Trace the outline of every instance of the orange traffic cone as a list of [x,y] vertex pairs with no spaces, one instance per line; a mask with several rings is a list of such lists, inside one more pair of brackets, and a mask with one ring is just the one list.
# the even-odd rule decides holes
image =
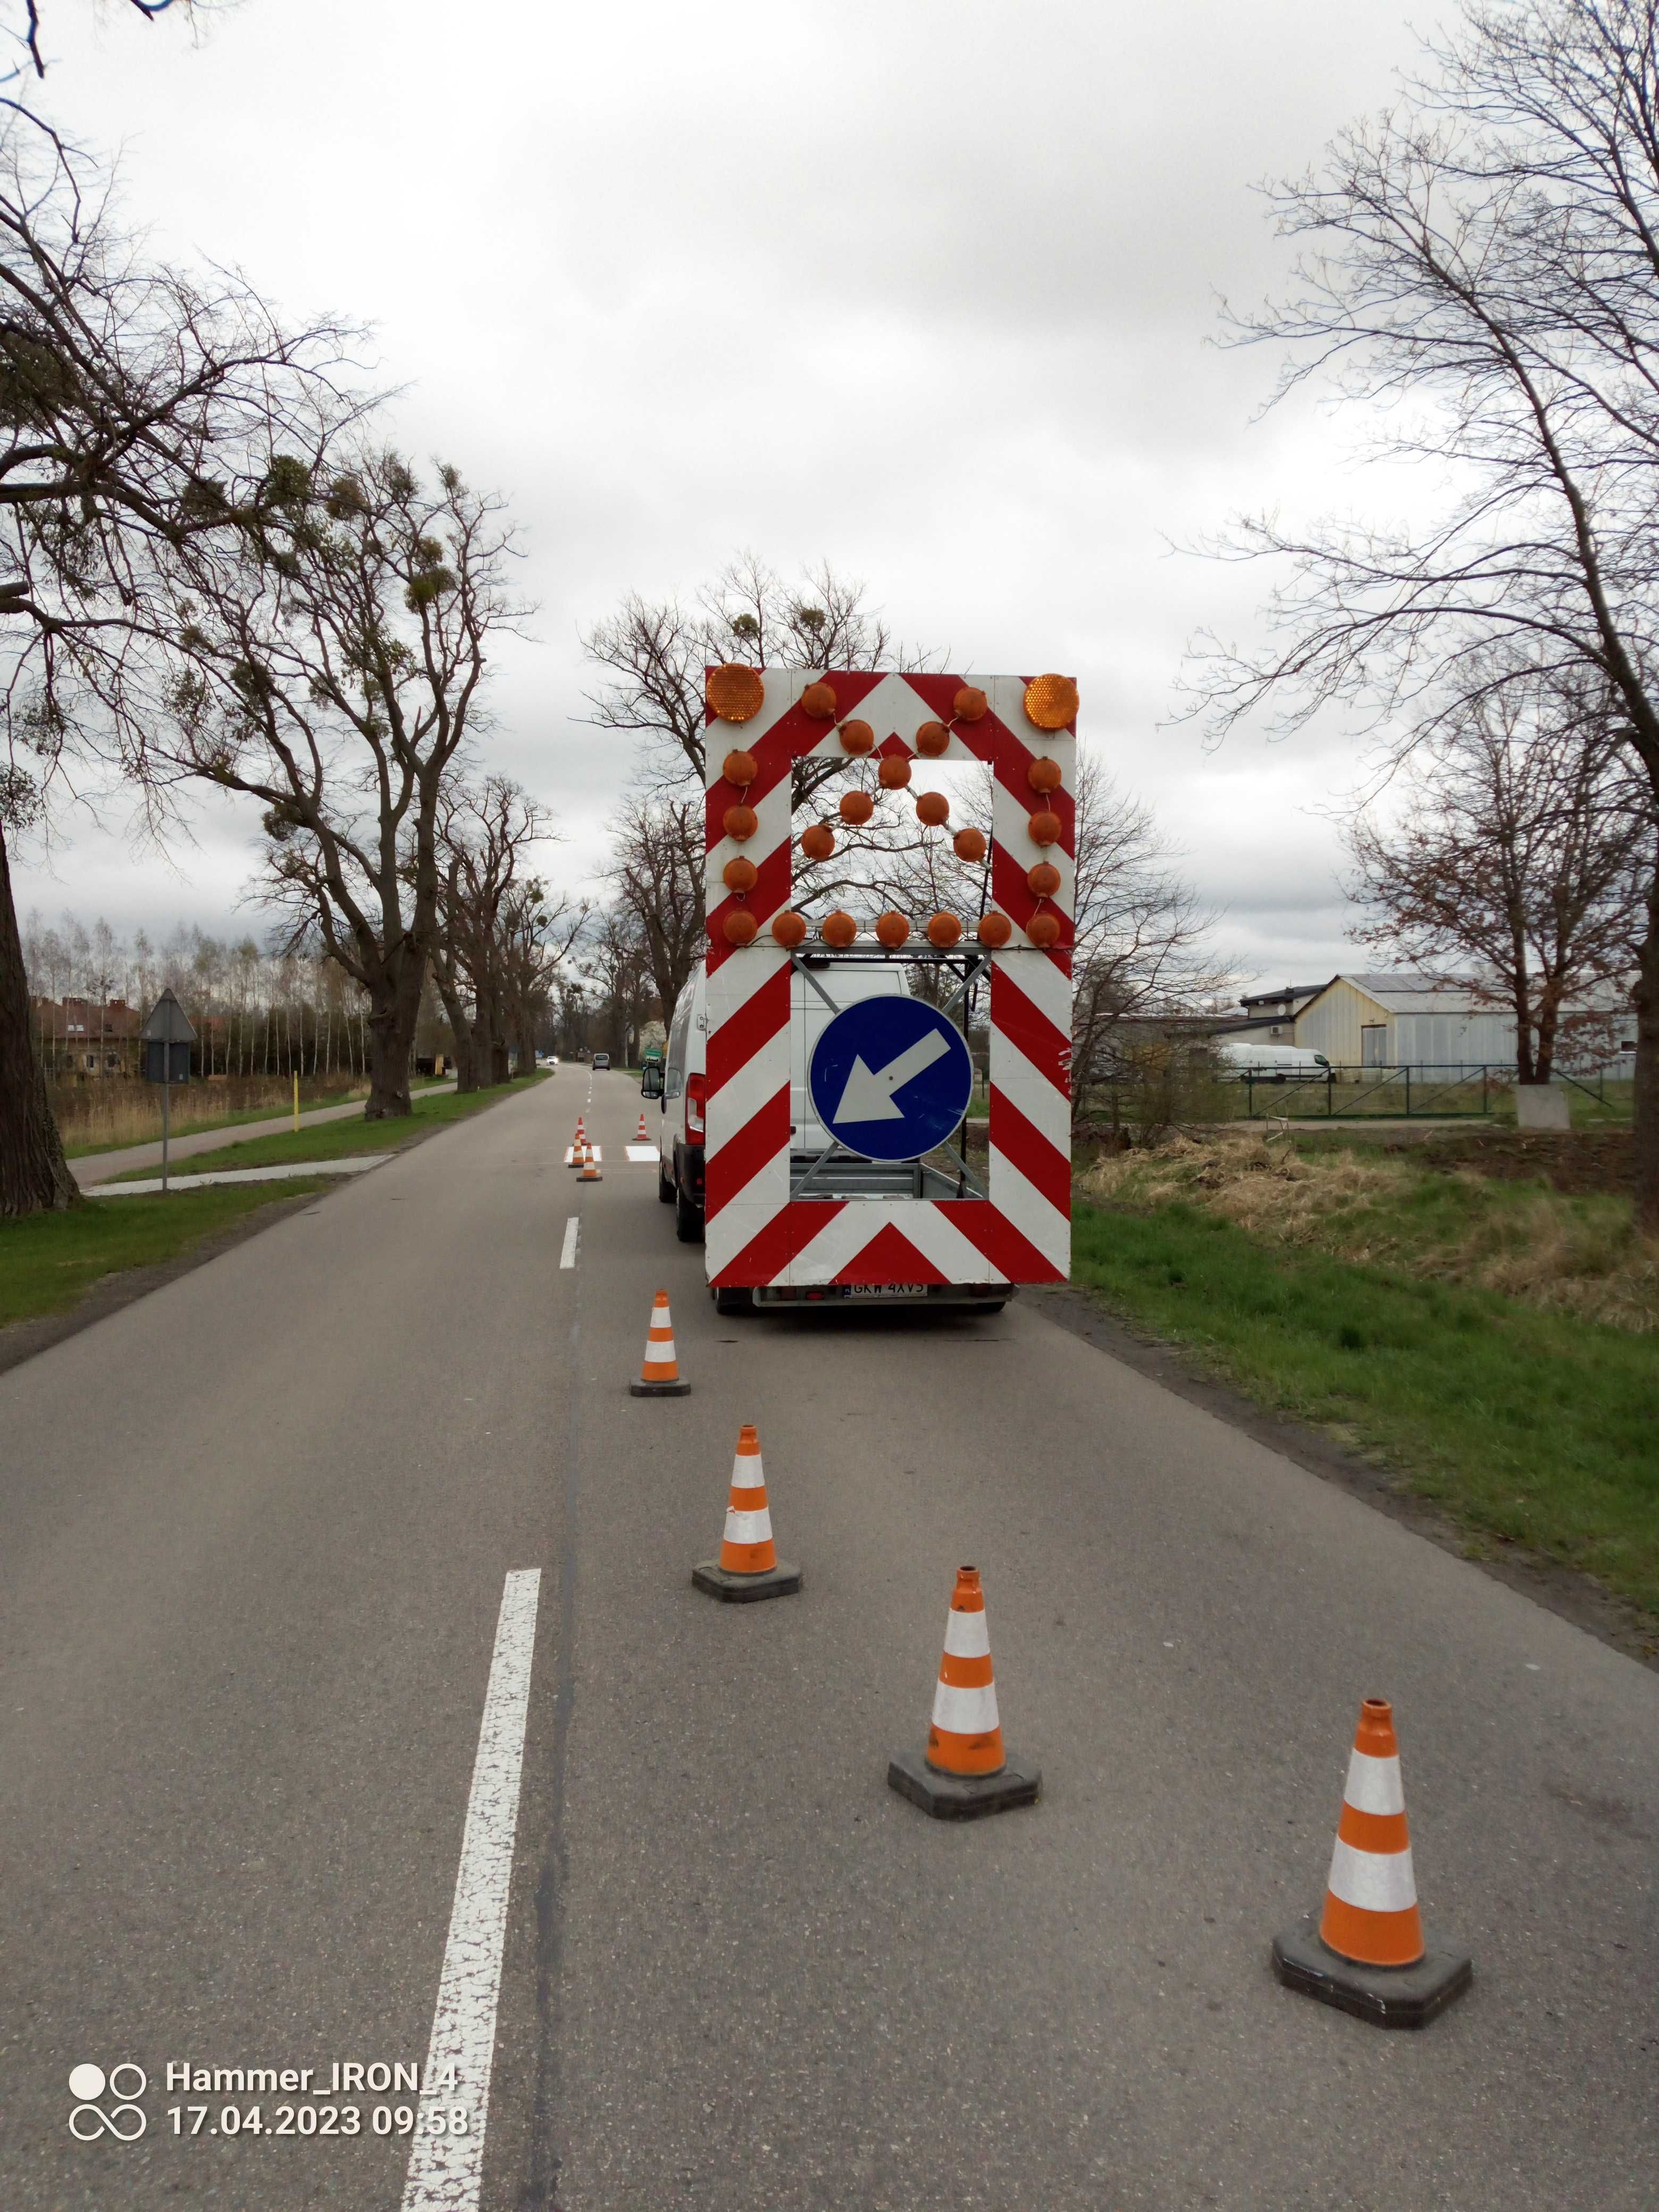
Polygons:
[[642,1110],[639,1114],[638,1123],[635,1142],[640,1144],[646,1144],[649,1142],[646,1117]]
[[949,1612],[926,1756],[898,1753],[889,1764],[888,1784],[936,1818],[969,1818],[1035,1803],[1040,1791],[1041,1771],[1009,1759],[1004,1751],[980,1573],[975,1566],[959,1567]]
[[1388,1701],[1366,1698],[1361,1706],[1322,1914],[1316,1929],[1311,1915],[1274,1941],[1272,1955],[1281,1982],[1384,2027],[1421,2027],[1470,1985],[1473,1965],[1468,1955],[1425,1942],[1419,1909],[1395,1734]]
[[579,1117],[572,1143],[567,1155],[567,1167],[578,1168],[582,1164],[582,1157],[586,1140],[582,1119]]
[[693,1583],[708,1594],[727,1601],[746,1601],[799,1592],[802,1578],[799,1567],[778,1560],[774,1541],[757,1431],[753,1425],[743,1425],[739,1433],[730,1486],[724,1535],[718,1560],[699,1563],[692,1571]]
[[583,1158],[581,1169],[578,1180],[583,1182],[590,1182],[602,1180],[602,1171],[591,1145],[585,1145],[583,1150]]
[[641,1376],[629,1384],[630,1394],[641,1396],[684,1395],[690,1393],[690,1382],[679,1377],[667,1291],[659,1289],[655,1295]]

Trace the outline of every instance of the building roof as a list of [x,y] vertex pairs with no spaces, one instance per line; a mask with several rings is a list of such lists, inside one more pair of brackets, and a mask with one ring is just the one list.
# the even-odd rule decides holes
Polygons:
[[1488,996],[1478,994],[1471,979],[1454,977],[1435,981],[1402,971],[1341,973],[1322,988],[1328,990],[1340,981],[1364,994],[1389,1012],[1411,1014],[1474,1014],[1504,1011]]
[[1328,978],[1316,981],[1299,984],[1289,984],[1274,990],[1266,990],[1243,994],[1238,1003],[1246,1007],[1267,1003],[1279,1003],[1299,998],[1311,998],[1328,988]]

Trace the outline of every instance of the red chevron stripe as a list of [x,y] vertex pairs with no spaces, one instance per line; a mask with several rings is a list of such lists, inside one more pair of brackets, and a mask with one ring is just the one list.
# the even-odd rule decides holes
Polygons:
[[708,1042],[708,1074],[710,1095],[735,1076],[763,1045],[789,1024],[791,969],[787,964],[780,964],[768,980],[726,1021],[710,1031]]
[[1008,1037],[1033,1066],[1069,1098],[1072,1043],[1020,989],[1004,966],[994,969],[991,996],[991,1028]]
[[766,1163],[787,1148],[791,1132],[789,1085],[787,1080],[733,1136],[706,1157],[706,1213],[710,1219],[739,1193]]
[[1024,1115],[1012,1100],[993,1083],[989,1097],[988,1142],[1062,1215],[1070,1213],[1072,1168],[1070,1159]]
[[1023,929],[1039,909],[1054,915],[1061,923],[1061,933],[1056,949],[1066,950],[1075,942],[1073,919],[1054,900],[1041,901],[1029,890],[1025,873],[1031,862],[1018,858],[999,843],[992,848],[992,902]]
[[909,1283],[943,1284],[950,1279],[890,1222],[850,1259],[832,1280],[838,1285]]
[[842,1209],[842,1200],[808,1200],[790,1201],[767,1222],[766,1226],[710,1280],[720,1287],[755,1286],[772,1282]]
[[1063,1272],[1048,1261],[994,1204],[981,1200],[934,1200],[936,1211],[950,1221],[997,1268],[1002,1279],[1015,1284],[1066,1280]]
[[727,894],[708,916],[708,933],[723,954],[736,949],[727,945],[723,935],[724,917],[742,906],[752,913],[762,927],[772,916],[787,904],[792,885],[792,846],[787,842],[756,861],[757,881],[755,888],[741,901],[735,894]]

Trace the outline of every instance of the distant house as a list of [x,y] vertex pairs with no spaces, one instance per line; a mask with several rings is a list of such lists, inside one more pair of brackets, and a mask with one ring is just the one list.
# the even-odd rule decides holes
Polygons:
[[43,1060],[51,1073],[65,1076],[119,1074],[136,1072],[138,1034],[143,1019],[139,1011],[118,999],[102,1001],[70,997],[60,1002],[41,998],[33,1000],[33,1012]]

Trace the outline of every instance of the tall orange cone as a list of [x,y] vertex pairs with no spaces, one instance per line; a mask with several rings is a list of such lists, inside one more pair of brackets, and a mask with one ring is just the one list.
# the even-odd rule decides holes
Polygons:
[[635,1142],[641,1144],[649,1143],[649,1139],[645,1115],[642,1109],[639,1115],[637,1129]]
[[690,1393],[690,1382],[679,1377],[667,1291],[659,1289],[655,1295],[641,1376],[629,1384],[630,1394],[640,1396],[684,1395]]
[[581,1170],[577,1180],[582,1182],[590,1182],[602,1180],[602,1171],[591,1145],[584,1145]]
[[699,1563],[692,1571],[692,1582],[706,1593],[726,1601],[746,1601],[798,1593],[803,1582],[799,1567],[777,1559],[757,1427],[745,1424],[740,1429],[731,1480],[724,1534],[719,1559]]
[[1425,2027],[1470,1985],[1473,1966],[1468,1955],[1427,1942],[1421,1924],[1391,1706],[1381,1698],[1365,1698],[1361,1706],[1322,1913],[1316,1926],[1311,1915],[1274,1940],[1272,1954],[1281,1982],[1383,2027]]
[[889,1785],[937,1818],[969,1818],[1034,1803],[1040,1792],[1041,1771],[1008,1759],[1004,1747],[991,1659],[987,1619],[979,1569],[967,1565],[958,1568],[951,1604],[925,1758],[914,1753],[896,1753],[889,1763]]
[[567,1154],[567,1167],[578,1168],[582,1164],[582,1156],[586,1145],[585,1129],[582,1119],[579,1116],[571,1146]]

